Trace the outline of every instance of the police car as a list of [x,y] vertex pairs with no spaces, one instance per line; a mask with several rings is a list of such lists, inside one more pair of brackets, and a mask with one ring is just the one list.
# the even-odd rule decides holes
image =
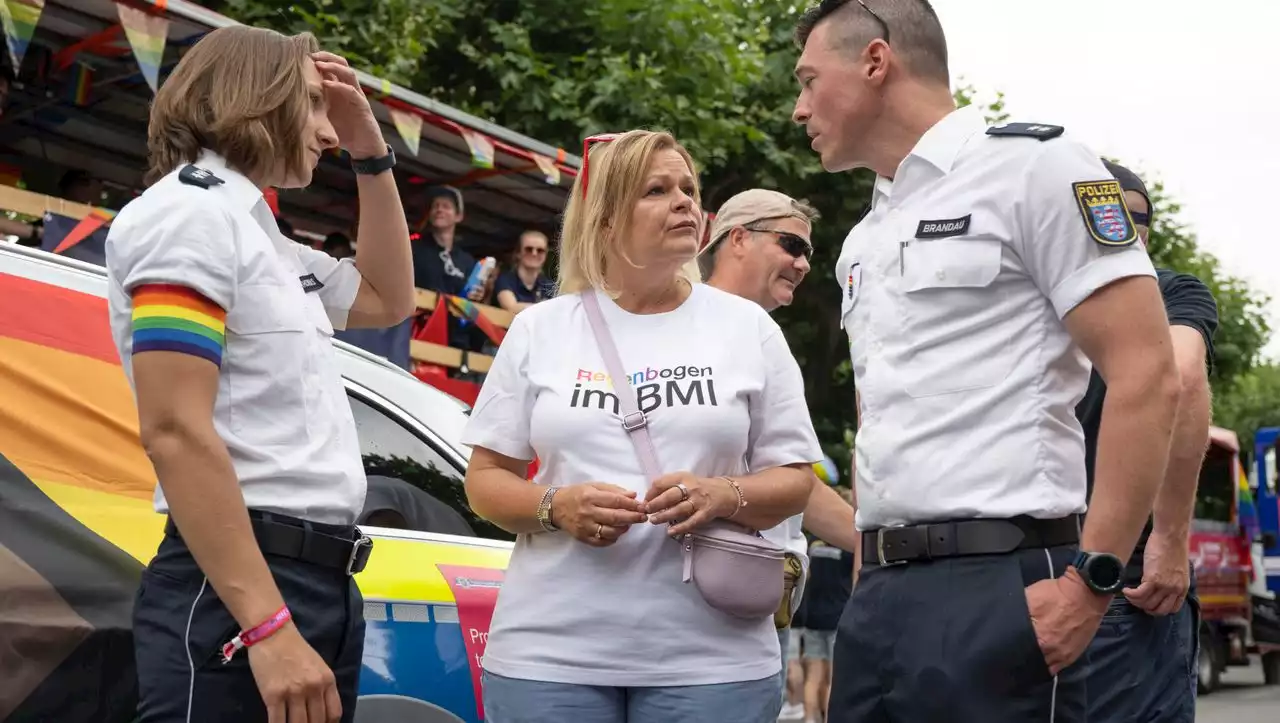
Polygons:
[[[0,599],[6,599],[8,649],[18,656],[0,699],[0,720],[131,721],[136,700],[129,617],[138,577],[162,537],[164,520],[150,506],[156,478],[138,438],[137,412],[111,341],[106,306],[107,280],[103,268],[39,251],[0,243]],[[470,512],[461,485],[470,451],[458,443],[468,408],[381,358],[335,340],[371,486],[360,526],[375,542],[370,564],[355,577],[365,598],[367,633],[356,720],[413,723],[477,723],[482,720],[478,665],[513,538]],[[97,692],[86,696],[88,677]]]

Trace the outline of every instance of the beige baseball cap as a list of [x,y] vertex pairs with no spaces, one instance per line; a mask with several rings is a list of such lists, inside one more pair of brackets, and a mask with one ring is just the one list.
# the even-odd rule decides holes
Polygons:
[[765,220],[793,217],[802,220],[807,227],[811,227],[811,220],[803,205],[791,197],[775,191],[757,188],[741,192],[732,197],[721,206],[714,219],[708,246],[715,244],[733,228],[739,226],[747,226]]

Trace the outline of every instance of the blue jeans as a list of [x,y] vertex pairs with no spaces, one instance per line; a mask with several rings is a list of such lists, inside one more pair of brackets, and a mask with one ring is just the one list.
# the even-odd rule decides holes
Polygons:
[[627,688],[554,683],[507,678],[485,671],[482,675],[486,723],[675,723],[775,723],[781,708],[782,700],[778,693],[778,675],[754,681],[707,685],[668,687],[637,687]]
[[1153,617],[1120,597],[1112,601],[1088,652],[1087,693],[1090,723],[1118,723],[1122,721],[1160,721],[1164,723],[1192,723],[1195,718],[1197,675],[1199,604],[1193,587],[1181,609],[1169,616]]

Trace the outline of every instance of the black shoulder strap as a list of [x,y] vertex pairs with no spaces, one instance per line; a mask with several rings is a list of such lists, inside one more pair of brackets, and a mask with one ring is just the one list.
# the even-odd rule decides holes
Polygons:
[[1058,137],[1064,132],[1065,128],[1061,126],[1035,123],[1007,123],[997,126],[989,127],[986,132],[989,136],[1010,136],[1035,138],[1042,141]]

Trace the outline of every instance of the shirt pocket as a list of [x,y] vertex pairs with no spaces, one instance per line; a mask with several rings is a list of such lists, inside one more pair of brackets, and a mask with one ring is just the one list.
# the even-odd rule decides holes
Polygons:
[[1000,317],[1008,311],[1002,302],[1005,292],[999,280],[1003,261],[1003,242],[993,238],[953,238],[933,240],[913,240],[903,247],[902,296],[902,328],[909,351],[900,369],[904,390],[914,398],[988,388],[1003,379],[1012,367],[1012,355],[998,351],[1007,349],[1007,341],[999,338],[1006,331]]
[[238,287],[234,311],[228,315],[228,358],[229,420],[230,431],[247,444],[256,447],[289,446],[299,444],[299,431],[305,432],[305,392],[313,348],[307,332],[315,329],[295,294],[277,284],[255,284]]

